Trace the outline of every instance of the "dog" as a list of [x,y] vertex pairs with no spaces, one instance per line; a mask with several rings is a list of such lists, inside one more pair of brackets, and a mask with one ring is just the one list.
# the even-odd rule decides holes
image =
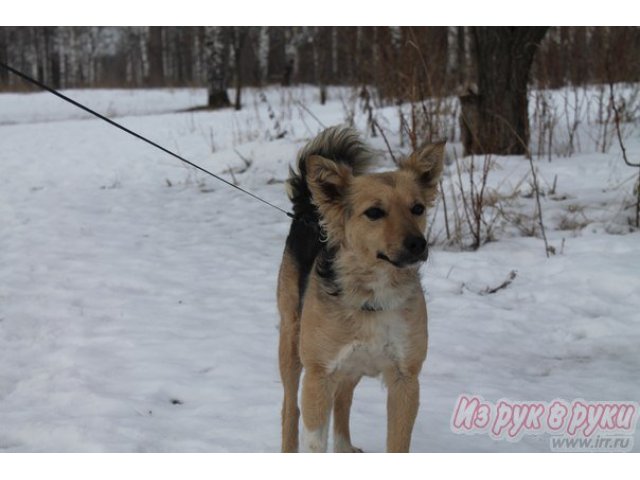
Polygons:
[[395,171],[369,174],[375,155],[353,128],[337,126],[325,129],[298,153],[297,169],[291,169],[286,187],[293,206],[293,216],[278,276],[277,301],[280,315],[279,366],[284,392],[282,411],[282,452],[298,452],[299,424],[298,392],[301,374],[304,368],[301,402],[304,450],[312,452],[327,451],[329,422],[333,410],[334,452],[362,452],[350,442],[349,418],[354,390],[362,376],[382,376],[388,390],[387,409],[387,452],[408,452],[419,403],[419,376],[427,351],[427,310],[418,270],[429,254],[425,237],[427,209],[434,203],[443,166],[444,142],[427,145],[401,161]]

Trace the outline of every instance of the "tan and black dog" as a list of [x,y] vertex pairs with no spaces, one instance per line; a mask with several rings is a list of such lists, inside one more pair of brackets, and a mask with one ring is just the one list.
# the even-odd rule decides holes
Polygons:
[[374,156],[354,129],[343,127],[332,127],[322,132],[299,152],[296,171],[291,170],[287,185],[295,215],[287,240],[279,275],[277,298],[281,318],[280,329],[279,362],[284,391],[282,414],[282,452],[298,451],[298,393],[301,371],[305,370],[301,399],[304,449],[313,452],[326,452],[331,411],[334,419],[334,451],[339,452],[360,452],[350,441],[349,418],[354,389],[362,376],[382,376],[388,389],[387,450],[391,452],[408,452],[419,403],[418,376],[427,353],[427,312],[418,269],[428,255],[425,237],[426,211],[436,198],[438,182],[443,166],[444,143],[429,145],[407,157],[394,172],[366,173]]

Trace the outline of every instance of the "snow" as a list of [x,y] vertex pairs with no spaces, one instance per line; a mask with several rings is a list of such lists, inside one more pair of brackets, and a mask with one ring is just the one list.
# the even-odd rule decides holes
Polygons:
[[[115,117],[125,115],[148,115],[154,113],[162,113],[186,109],[198,106],[201,101],[202,93],[200,89],[161,89],[139,90],[107,89],[88,89],[84,90],[61,90],[62,93],[83,104],[88,104],[97,111],[110,117]],[[45,122],[62,120],[95,118],[90,114],[68,103],[47,92],[38,91],[29,94],[9,93],[3,93],[0,102],[2,109],[0,113],[0,125],[5,124]]]
[[[289,221],[283,214],[219,183],[47,94],[0,94],[0,379],[0,452],[279,451],[281,390],[277,365],[278,319],[275,301],[276,277]],[[573,399],[639,401],[640,342],[640,234],[626,224],[633,172],[614,149],[605,154],[583,152],[567,158],[534,160],[546,191],[557,175],[557,192],[541,197],[549,241],[558,252],[547,260],[543,242],[505,223],[496,227],[495,240],[474,251],[460,251],[444,242],[442,207],[438,209],[433,229],[436,241],[423,274],[429,309],[430,349],[421,377],[421,405],[413,436],[412,451],[549,451],[548,436],[526,436],[514,443],[452,433],[449,424],[455,401],[463,393],[481,395],[489,401]],[[266,99],[288,134],[280,140],[258,90],[245,91],[245,110],[206,112],[183,111],[204,101],[204,90],[80,90],[67,93],[197,163],[288,210],[282,182],[297,150],[322,127],[344,121],[346,104],[353,101],[347,89],[331,89],[328,105],[319,106],[315,88],[299,87],[288,90],[266,89]],[[353,443],[369,452],[384,451],[386,394],[380,380],[365,379],[356,391],[352,415]],[[508,207],[534,225],[535,201],[526,194],[528,162],[518,157],[498,157],[489,184],[495,191],[519,193]],[[640,144],[637,129],[628,138],[628,153],[638,159]],[[492,295],[483,292],[502,283],[512,270],[518,271],[513,283]],[[365,115],[354,117],[361,130],[366,131]],[[455,181],[455,165],[450,165],[446,182]],[[378,149],[386,148],[379,137],[371,140]],[[299,106],[301,102],[313,111],[317,121]],[[393,120],[394,109],[382,109],[383,113]],[[640,437],[636,432],[634,451],[639,451]],[[245,172],[243,157],[254,162]]]

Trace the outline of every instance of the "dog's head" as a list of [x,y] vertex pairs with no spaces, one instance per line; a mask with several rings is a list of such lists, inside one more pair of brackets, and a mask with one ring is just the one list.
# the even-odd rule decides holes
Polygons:
[[381,262],[393,268],[401,268],[416,265],[425,260],[428,254],[425,236],[427,210],[433,203],[437,195],[438,183],[443,167],[444,142],[428,145],[405,159],[396,171],[355,176],[347,165],[317,156],[310,157],[307,162],[307,176],[314,203],[318,207],[329,244],[352,253],[363,266]]

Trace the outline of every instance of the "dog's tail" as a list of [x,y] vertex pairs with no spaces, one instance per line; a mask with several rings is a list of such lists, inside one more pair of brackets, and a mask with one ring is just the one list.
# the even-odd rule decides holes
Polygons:
[[331,160],[348,165],[356,176],[367,171],[375,156],[374,152],[363,142],[358,132],[353,128],[345,126],[334,126],[322,131],[299,152],[297,160],[297,166],[295,170],[290,168],[289,177],[286,183],[287,193],[293,205],[293,211],[296,218],[314,222],[318,222],[318,213],[312,202],[311,195],[306,178],[307,172],[306,165],[307,159],[314,155],[318,155]]

